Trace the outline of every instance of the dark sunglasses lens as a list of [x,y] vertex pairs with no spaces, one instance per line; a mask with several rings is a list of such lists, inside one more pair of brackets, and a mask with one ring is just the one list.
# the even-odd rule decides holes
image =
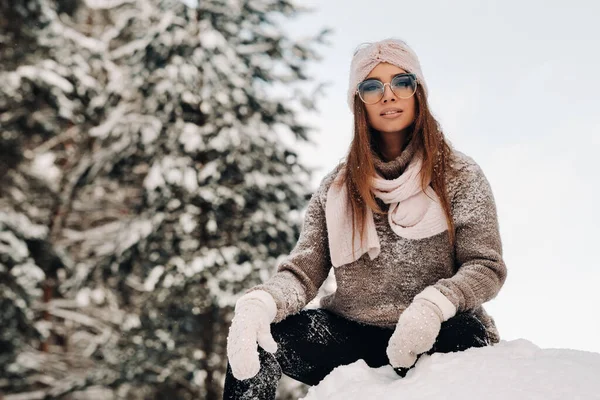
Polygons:
[[415,93],[416,89],[416,80],[411,76],[404,75],[400,75],[393,78],[391,82],[391,87],[393,91],[398,97],[403,98],[409,98]]
[[361,83],[359,87],[359,94],[361,98],[365,103],[369,104],[373,104],[378,102],[381,98],[383,94],[383,85],[381,82],[374,80],[369,80]]

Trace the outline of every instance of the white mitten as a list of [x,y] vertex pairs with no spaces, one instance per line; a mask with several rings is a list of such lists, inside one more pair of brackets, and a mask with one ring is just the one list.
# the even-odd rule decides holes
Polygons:
[[233,375],[236,379],[241,380],[252,378],[259,372],[260,364],[257,343],[266,351],[274,354],[277,350],[277,345],[271,334],[270,325],[277,313],[276,303],[270,293],[262,290],[255,290],[240,297],[236,302],[234,317],[232,321],[227,339],[227,354]]
[[394,332],[391,337],[386,351],[391,365],[395,368],[410,368],[415,364],[418,354],[424,353],[432,348],[440,331],[441,323],[456,314],[456,307],[438,290],[430,286],[414,298],[411,304],[404,310],[399,319]]

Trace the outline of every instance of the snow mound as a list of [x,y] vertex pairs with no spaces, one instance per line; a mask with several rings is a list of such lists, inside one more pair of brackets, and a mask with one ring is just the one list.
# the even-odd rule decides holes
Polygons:
[[568,349],[542,349],[523,338],[512,341],[502,341],[496,345],[483,348],[475,348],[456,353],[424,355],[404,378],[400,378],[390,366],[371,368],[362,360],[335,369],[316,386],[310,388],[304,400],[422,399],[501,400],[600,399],[600,354]]

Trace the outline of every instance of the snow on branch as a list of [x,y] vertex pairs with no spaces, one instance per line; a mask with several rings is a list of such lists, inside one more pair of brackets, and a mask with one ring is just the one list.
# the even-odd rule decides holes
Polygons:
[[85,3],[88,8],[99,10],[106,10],[116,8],[128,4],[135,4],[136,0],[85,0]]

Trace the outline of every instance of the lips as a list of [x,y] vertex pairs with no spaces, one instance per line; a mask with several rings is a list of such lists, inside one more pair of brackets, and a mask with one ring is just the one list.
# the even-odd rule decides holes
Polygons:
[[[392,119],[399,118],[401,115],[402,117],[403,111],[400,109],[386,109],[379,115],[383,118],[388,119]],[[395,111],[391,113],[389,114],[387,114],[385,113],[389,111]]]
[[[385,108],[380,114],[380,116],[389,117],[393,116],[397,116],[403,112],[403,110],[399,108]],[[390,114],[385,114],[388,112],[395,112]]]

